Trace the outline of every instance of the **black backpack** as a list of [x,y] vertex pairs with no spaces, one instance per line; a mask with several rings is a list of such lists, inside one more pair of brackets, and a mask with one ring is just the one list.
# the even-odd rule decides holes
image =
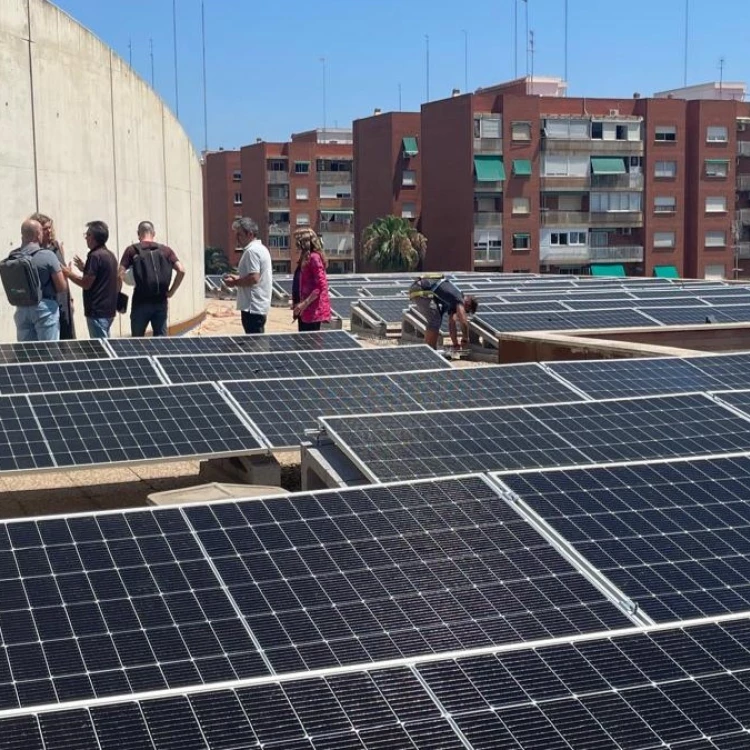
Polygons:
[[0,262],[0,275],[9,303],[13,306],[20,307],[37,306],[43,297],[42,286],[38,270],[31,257],[41,248],[28,252],[23,252],[20,248],[12,251],[8,257]]
[[165,298],[170,286],[173,267],[162,251],[162,246],[157,244],[145,248],[139,244],[135,244],[136,253],[133,259],[133,280],[139,296],[150,298]]

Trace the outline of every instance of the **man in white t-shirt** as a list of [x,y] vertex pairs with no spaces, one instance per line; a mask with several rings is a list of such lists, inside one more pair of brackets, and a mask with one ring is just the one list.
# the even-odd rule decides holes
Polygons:
[[258,225],[254,220],[244,217],[235,221],[232,226],[236,235],[237,247],[244,249],[238,268],[238,273],[225,275],[224,280],[225,286],[237,288],[237,307],[241,312],[242,322],[245,333],[263,333],[272,297],[272,265],[270,253],[258,237]]

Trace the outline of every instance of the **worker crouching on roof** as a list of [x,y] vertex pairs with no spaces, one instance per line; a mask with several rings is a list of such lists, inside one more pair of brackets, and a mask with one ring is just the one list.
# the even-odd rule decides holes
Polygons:
[[[408,291],[410,299],[426,319],[425,341],[431,348],[436,348],[443,315],[448,312],[449,334],[454,348],[467,348],[469,343],[468,324],[467,314],[475,314],[478,306],[477,300],[472,295],[465,295],[453,284],[443,276],[422,276],[415,280]],[[456,318],[461,326],[463,337],[458,345]]]

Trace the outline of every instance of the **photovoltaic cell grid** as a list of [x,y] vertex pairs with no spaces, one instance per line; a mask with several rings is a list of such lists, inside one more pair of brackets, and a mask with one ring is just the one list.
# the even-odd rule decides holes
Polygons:
[[336,375],[412,370],[451,369],[450,364],[433,349],[425,345],[414,345],[340,351],[311,351],[299,355],[308,367],[317,375]]
[[392,659],[628,626],[629,620],[518,516],[480,476],[421,483],[227,504],[187,507],[183,510],[276,673]]
[[639,311],[664,325],[674,326],[679,325],[705,325],[730,323],[736,321],[736,315],[727,315],[723,312],[724,308],[703,305],[692,307],[649,307],[639,306]]
[[740,353],[738,354],[703,356],[685,359],[693,366],[721,383],[724,389],[743,389],[750,383],[750,354]]
[[658,325],[634,309],[620,308],[600,310],[560,312],[517,313],[493,312],[483,313],[480,309],[474,317],[475,321],[483,323],[488,329],[497,332],[513,331],[560,330],[642,327]]
[[699,394],[527,407],[364,416],[330,417],[319,420],[327,433],[354,457],[368,475],[379,481],[433,476],[460,471],[484,471],[541,468],[591,463],[627,461],[736,452],[750,449],[750,420],[741,418],[704,395]]
[[407,296],[402,296],[397,298],[360,298],[354,306],[354,310],[360,308],[374,317],[388,324],[400,324],[403,318],[404,311],[411,305]]
[[43,435],[36,422],[30,405],[24,396],[2,396],[0,400],[0,468],[1,472],[52,468],[54,464]]
[[746,611],[750,606],[750,509],[747,500],[750,489],[750,459],[744,457],[685,461],[655,464],[504,475],[498,478],[512,490],[657,622]]
[[95,359],[76,361],[66,361],[46,362],[6,365],[0,365],[0,393],[5,394],[40,392],[58,392],[74,390],[111,389],[133,386],[154,385],[161,384],[162,380],[150,360],[144,356],[118,359]]
[[0,719],[0,736],[15,750],[74,747],[78,750],[160,750],[165,747],[198,750],[269,748],[292,750],[373,750],[387,748],[410,750],[484,750],[541,748],[639,750],[670,746],[678,750],[745,750],[750,719],[750,630],[747,619],[729,622],[551,646],[511,653],[501,652],[434,662],[280,682],[269,681],[251,687],[173,695],[168,697]]
[[211,383],[179,386],[156,386],[146,389],[124,389],[109,391],[33,394],[27,397],[56,466],[63,467],[219,454],[239,454],[264,450],[258,439]]
[[89,340],[75,341],[65,340],[52,342],[0,343],[0,364],[59,361],[64,360],[97,359],[105,359],[111,357],[100,340]]
[[349,333],[340,330],[314,332],[247,335],[235,336],[172,337],[114,338],[108,341],[117,357],[152,355],[163,355],[256,352],[279,352],[301,350],[334,348],[339,349],[348,348],[357,349],[361,346]]
[[179,510],[167,510],[18,522],[0,526],[0,710],[199,684],[268,674],[267,668]]

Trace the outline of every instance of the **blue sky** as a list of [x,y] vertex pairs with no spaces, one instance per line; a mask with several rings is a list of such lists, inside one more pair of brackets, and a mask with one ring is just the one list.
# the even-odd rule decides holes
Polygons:
[[[471,90],[513,77],[514,0],[326,0],[322,3],[298,0],[276,3],[245,0],[205,0],[208,86],[208,147],[234,148],[259,138],[284,141],[292,133],[323,125],[323,56],[327,62],[327,125],[349,126],[353,119],[371,114],[374,108],[399,109],[399,83],[403,110],[417,110],[426,97],[425,34],[430,36],[430,98],[448,97],[453,87],[464,89],[464,30],[468,39],[468,83]],[[645,95],[683,84],[684,0],[636,0],[602,3],[597,0],[569,0],[569,93],[584,96],[630,96],[635,90]],[[173,110],[175,105],[172,0],[57,0],[57,4],[127,59],[132,44],[132,67],[150,81],[149,38],[154,39],[155,87]],[[719,79],[719,58],[725,57],[724,80],[750,82],[750,57],[747,46],[750,12],[749,0],[690,0],[689,84]],[[179,116],[198,150],[204,143],[201,59],[201,0],[177,0]],[[529,26],[535,33],[535,74],[564,75],[564,0],[528,0]],[[518,0],[518,72],[525,73],[525,4]]]

